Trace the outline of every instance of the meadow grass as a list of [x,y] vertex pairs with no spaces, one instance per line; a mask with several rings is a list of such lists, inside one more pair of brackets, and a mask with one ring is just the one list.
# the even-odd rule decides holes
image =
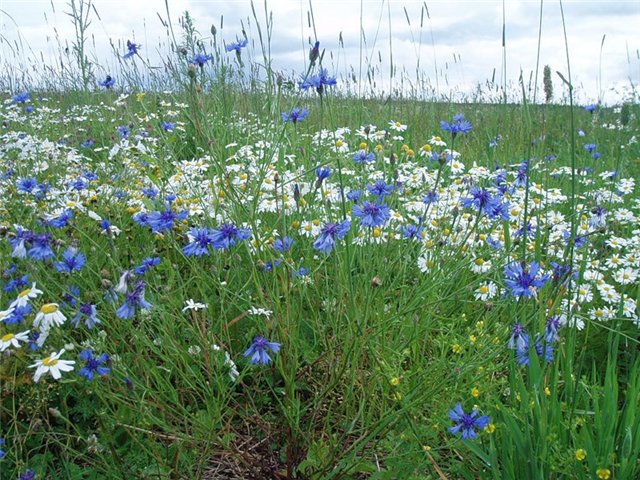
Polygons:
[[[1,110],[0,181],[3,289],[0,296],[2,478],[186,478],[416,479],[639,478],[640,467],[638,271],[640,267],[638,103],[592,108],[531,102],[522,84],[519,103],[423,101],[406,94],[367,98],[332,84],[323,50],[311,54],[305,75],[287,78],[274,72],[269,55],[270,23],[254,11],[256,47],[226,51],[218,42],[203,51],[191,19],[184,15],[164,74],[174,90],[163,93],[142,80],[144,61],[135,52],[115,85],[92,92],[86,77],[95,69],[84,52],[82,27],[75,48],[78,64],[63,91],[35,89],[26,97],[7,92]],[[293,108],[307,109],[307,118],[291,122]],[[60,359],[74,362],[55,380],[61,350]],[[197,54],[211,54],[200,67],[194,59]]]

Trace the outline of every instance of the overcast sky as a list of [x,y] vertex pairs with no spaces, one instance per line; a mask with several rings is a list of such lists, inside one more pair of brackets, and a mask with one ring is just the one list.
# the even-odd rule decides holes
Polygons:
[[[311,4],[317,37],[325,51],[324,65],[340,77],[353,70],[359,76],[361,61],[366,73],[367,60],[379,69],[378,82],[380,89],[389,89],[390,50],[397,72],[393,80],[397,88],[403,67],[409,80],[415,81],[418,63],[423,76],[444,95],[450,90],[466,91],[495,77],[495,82],[501,84],[503,63],[502,32],[503,12],[506,24],[506,50],[507,80],[516,86],[521,70],[527,83],[531,72],[535,72],[541,1],[509,0],[494,1],[339,0],[267,0],[266,8],[273,16],[271,51],[274,70],[300,73],[304,70],[310,39],[315,39],[314,29],[307,24]],[[564,6],[573,81],[583,103],[603,99],[607,104],[620,101],[632,85],[640,84],[640,33],[640,0],[582,1],[565,0]],[[167,32],[158,17],[168,18],[164,0],[93,0],[100,20],[95,17],[89,30],[94,58],[107,70],[116,64],[111,42],[125,51],[127,38],[143,45],[144,56],[153,66],[167,51]],[[73,41],[73,26],[65,12],[69,11],[68,1],[0,0],[0,54],[5,60],[12,58],[12,44],[21,38],[38,57],[55,58],[58,37],[62,43]],[[258,34],[249,1],[167,0],[175,31],[179,34],[178,17],[188,9],[207,46],[211,38],[211,25],[216,25],[218,41],[232,42],[242,35],[241,20],[252,43],[245,54],[260,58]],[[543,6],[539,83],[542,83],[542,67],[547,64],[566,75],[567,68],[559,1],[545,0]],[[264,34],[265,26],[265,1],[256,0],[255,9]],[[561,96],[562,84],[555,72],[553,77],[556,96]],[[361,49],[360,26],[366,40]]]

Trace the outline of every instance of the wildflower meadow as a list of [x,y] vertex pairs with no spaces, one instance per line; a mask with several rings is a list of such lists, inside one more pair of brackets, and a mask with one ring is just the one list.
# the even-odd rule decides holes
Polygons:
[[640,194],[640,110],[637,86],[619,103],[577,102],[567,63],[537,78],[538,84],[494,85],[463,100],[419,96],[420,87],[377,94],[376,76],[354,78],[336,73],[320,31],[306,43],[305,71],[281,72],[269,56],[270,19],[259,11],[239,28],[229,19],[206,31],[187,13],[181,14],[161,69],[151,69],[143,54],[153,46],[132,37],[113,45],[112,70],[86,55],[91,1],[71,0],[67,7],[77,35],[69,63],[21,80],[0,74],[0,476],[5,479],[640,479]]

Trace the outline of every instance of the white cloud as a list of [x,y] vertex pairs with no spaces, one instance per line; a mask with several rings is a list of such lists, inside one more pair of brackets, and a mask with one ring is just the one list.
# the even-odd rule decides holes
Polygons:
[[[495,69],[497,82],[502,68],[502,1],[426,1],[429,15],[422,9],[425,2],[414,0],[394,1],[364,0],[362,12],[358,1],[316,1],[312,3],[317,36],[326,52],[325,63],[337,69],[336,74],[345,74],[352,69],[358,74],[361,56],[380,70],[378,82],[388,87],[390,43],[396,68],[414,73],[419,58],[422,74],[435,84],[434,51],[438,69],[438,83],[444,87],[446,76],[449,86],[485,83]],[[618,101],[620,94],[607,91],[611,88],[640,83],[636,53],[640,46],[636,26],[640,24],[640,1],[577,1],[565,0],[564,7],[572,74],[575,85],[582,86],[582,101],[596,100],[602,89],[605,101]],[[123,53],[127,39],[143,44],[143,55],[154,65],[160,65],[159,56],[168,53],[169,35],[158,17],[166,19],[165,0],[93,0],[101,21],[95,17],[89,31],[93,56],[108,72],[119,63],[110,47],[110,41]],[[5,40],[0,43],[0,53],[6,62],[39,63],[41,51],[49,61],[57,58],[57,37],[65,45],[73,42],[73,28],[65,12],[69,9],[67,1],[53,0],[54,12],[49,1],[0,0],[0,34]],[[175,34],[180,35],[178,20],[181,13],[188,9],[206,45],[211,41],[210,26],[216,25],[218,42],[233,41],[240,36],[243,25],[254,46],[256,58],[261,59],[256,25],[249,0],[218,1],[168,0]],[[315,39],[314,28],[309,26],[310,10],[307,1],[271,0],[266,3],[273,20],[271,51],[274,69],[302,72],[305,66],[309,40]],[[536,66],[540,3],[536,1],[507,0],[505,4],[507,80],[517,84],[521,69],[526,80]],[[559,3],[545,1],[543,11],[539,70],[546,64],[566,74],[566,59]],[[33,52],[13,57],[11,50],[20,35]],[[257,0],[254,4],[260,27],[266,37],[264,2]],[[606,34],[601,57],[600,44]],[[602,88],[598,84],[598,77],[602,76]],[[554,77],[558,91],[562,86]],[[626,53],[631,52],[630,66]],[[341,35],[344,47],[338,42]]]

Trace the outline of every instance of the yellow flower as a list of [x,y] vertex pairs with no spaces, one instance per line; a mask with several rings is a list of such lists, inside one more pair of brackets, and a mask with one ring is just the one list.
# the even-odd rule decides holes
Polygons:
[[461,353],[463,352],[463,348],[458,344],[457,343],[453,345],[452,348],[453,353]]
[[393,386],[398,386],[400,382],[400,379],[397,377],[393,377],[392,379],[391,377],[390,384]]
[[479,388],[475,387],[471,390],[471,395],[475,398],[477,398],[480,394]]
[[141,102],[143,98],[146,94],[145,92],[140,92],[136,94],[136,100],[137,102]]
[[575,453],[575,458],[579,461],[583,461],[586,457],[586,452],[584,449],[580,448],[581,449],[577,449]]
[[603,480],[607,480],[611,478],[611,473],[609,469],[607,468],[601,468],[597,469],[596,473],[599,479]]
[[493,423],[489,423],[488,425],[484,427],[484,431],[487,433],[491,434],[494,433],[496,428],[494,424]]

